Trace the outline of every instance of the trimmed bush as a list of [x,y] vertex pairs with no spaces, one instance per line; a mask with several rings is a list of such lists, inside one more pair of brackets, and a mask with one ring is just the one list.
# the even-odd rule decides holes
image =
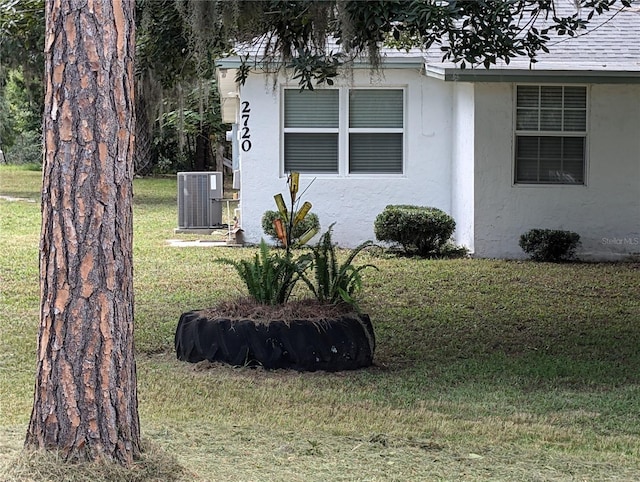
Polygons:
[[574,258],[576,250],[580,243],[580,237],[577,233],[569,231],[545,229],[533,229],[521,235],[519,245],[534,261],[553,262],[566,261]]
[[[293,228],[291,239],[294,242],[310,229],[316,227],[319,231],[320,227],[320,223],[317,214],[309,212],[302,221],[301,221],[295,226]],[[273,239],[274,241],[279,242],[273,223],[274,219],[282,219],[280,212],[269,210],[263,214],[262,221],[262,226],[264,233]]]
[[443,248],[449,240],[455,229],[455,220],[442,210],[432,207],[428,207],[408,205],[388,205],[376,218],[374,225],[375,237],[380,241],[386,241],[400,244],[407,253],[416,253],[422,256],[432,256],[440,254]]

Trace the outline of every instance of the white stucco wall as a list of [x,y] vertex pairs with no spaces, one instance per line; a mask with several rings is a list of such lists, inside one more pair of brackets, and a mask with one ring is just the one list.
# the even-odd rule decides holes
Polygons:
[[456,244],[467,247],[472,254],[474,250],[474,123],[474,89],[472,84],[466,83],[455,83],[453,91],[452,169],[451,214],[456,222],[456,229],[454,236]]
[[[518,245],[519,235],[534,227],[573,230],[581,235],[582,245],[579,255],[585,259],[619,259],[640,252],[640,112],[640,85],[589,85],[586,186],[526,186],[513,184],[513,85],[497,83],[450,83],[426,77],[417,70],[399,69],[387,70],[383,78],[359,69],[335,84],[340,87],[388,86],[405,88],[405,166],[403,175],[301,175],[302,189],[315,179],[303,198],[313,203],[313,210],[319,217],[324,231],[335,220],[334,240],[343,246],[352,247],[367,239],[375,239],[372,222],[387,204],[415,204],[439,207],[452,215],[457,222],[456,241],[481,257],[522,258],[524,254]],[[263,236],[261,218],[264,211],[275,208],[272,195],[286,191],[281,148],[282,130],[280,98],[285,79],[274,89],[274,81],[254,73],[240,90],[241,104],[250,108],[244,134],[251,140],[251,150],[240,151],[241,185],[241,218],[246,240],[256,244]],[[240,136],[245,122],[240,118]]]
[[640,85],[590,85],[588,91],[588,125],[586,186],[535,186],[513,185],[513,84],[475,84],[475,221],[475,252],[477,256],[516,258],[525,256],[518,244],[519,235],[535,227],[572,230],[581,235],[582,247],[578,254],[583,259],[621,259],[640,252],[640,132]]
[[[426,77],[417,70],[395,69],[386,71],[383,78],[371,74],[368,69],[354,71],[352,76],[339,80],[335,85],[354,87],[389,86],[406,88],[405,109],[405,166],[403,175],[301,175],[301,189],[305,188],[315,176],[315,180],[303,197],[313,204],[313,210],[319,217],[323,231],[334,221],[334,240],[343,246],[352,247],[367,239],[375,239],[373,225],[376,216],[389,204],[413,204],[434,206],[451,213],[451,175],[452,85]],[[273,79],[265,80],[264,76],[252,74],[240,91],[241,106],[247,101],[250,109],[247,125],[252,149],[240,153],[241,181],[241,218],[246,241],[257,244],[264,235],[261,225],[261,218],[265,210],[276,210],[273,195],[286,191],[286,179],[283,175],[281,145],[281,125],[280,107],[281,85],[273,90]],[[296,86],[295,80],[290,86]]]

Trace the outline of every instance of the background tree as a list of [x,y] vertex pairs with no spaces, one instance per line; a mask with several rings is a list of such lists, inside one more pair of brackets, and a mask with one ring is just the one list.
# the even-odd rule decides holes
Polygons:
[[[174,172],[178,170],[222,170],[222,166],[217,166],[215,156],[220,146],[226,144],[224,137],[227,127],[221,124],[218,93],[215,82],[215,58],[220,55],[226,44],[219,36],[212,32],[206,34],[209,23],[208,8],[211,2],[188,2],[172,0],[141,0],[136,3],[138,30],[136,76],[138,89],[137,106],[138,119],[136,161],[136,172],[143,174],[147,172]],[[202,29],[207,41],[195,41],[200,37],[193,35],[192,28]],[[198,22],[193,28],[191,21]]]
[[26,447],[56,451],[65,460],[113,460],[125,465],[131,464],[140,452],[140,432],[137,405],[136,372],[133,343],[132,223],[132,163],[135,122],[133,107],[134,97],[134,1],[103,0],[79,5],[73,0],[46,3],[44,137],[45,141],[40,258],[41,299],[34,403],[25,443]]
[[[220,41],[209,41],[196,45],[188,21],[194,18],[208,18],[202,11],[210,2],[198,2],[191,6],[175,0],[137,0],[136,5],[137,39],[136,44],[136,108],[137,116],[134,167],[136,174],[164,173],[182,170],[221,168],[215,164],[215,154],[225,142],[224,135],[228,127],[221,124],[217,89],[215,85],[215,57],[221,55]],[[43,98],[44,0],[0,0],[0,117],[0,144],[7,153],[9,162],[41,162],[41,125]],[[28,116],[36,121],[26,126],[20,120]]]
[[135,171],[140,174],[147,174],[157,169],[160,161],[163,166],[169,161],[169,169],[178,165],[182,157],[178,142],[164,141],[167,137],[171,139],[175,134],[167,135],[163,132],[164,124],[163,118],[165,106],[171,111],[174,104],[179,105],[174,86],[180,82],[185,66],[185,61],[188,57],[188,43],[182,20],[176,8],[174,0],[161,0],[157,1],[141,0],[136,5],[137,38],[136,43],[136,83],[137,87],[136,108],[137,115],[136,134],[136,150],[134,158]]
[[42,158],[41,138],[41,124],[44,92],[42,80],[44,68],[43,52],[44,38],[44,15],[43,0],[0,0],[0,147],[5,152],[6,160],[13,163],[40,163]]
[[15,68],[7,71],[2,81],[4,84],[0,90],[0,144],[6,155],[6,161],[15,164],[40,164],[42,160],[41,112],[43,107],[36,99],[40,98],[40,84],[32,80],[26,80],[22,68]]
[[[33,101],[37,103],[41,112],[43,92],[41,81],[44,69],[43,47],[44,43],[44,0],[0,0],[0,76],[6,75],[8,70],[17,68],[22,71],[25,79],[30,85],[30,93],[33,97]],[[35,81],[35,86],[30,82]]]

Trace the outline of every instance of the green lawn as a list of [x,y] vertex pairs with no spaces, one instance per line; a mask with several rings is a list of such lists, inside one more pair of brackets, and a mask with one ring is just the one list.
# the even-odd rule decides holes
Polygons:
[[[168,238],[195,238],[172,233],[177,221],[175,178],[135,180],[134,242],[136,337],[141,425],[149,457],[172,462],[166,468],[140,469],[127,480],[236,481],[545,480],[640,480],[640,264],[540,264],[529,262],[489,260],[427,260],[399,258],[379,250],[359,257],[356,262],[377,264],[380,271],[366,270],[359,304],[372,318],[378,339],[374,368],[342,373],[299,373],[177,362],[173,350],[173,334],[180,314],[245,292],[233,268],[213,262],[216,257],[250,257],[255,248],[177,248],[167,245]],[[38,198],[40,172],[0,166],[0,196],[25,199],[0,201],[0,480],[124,480],[122,474],[83,475],[82,468],[59,467],[60,473],[38,476],[19,454],[31,409],[39,303],[38,262],[40,204],[23,200]],[[19,464],[27,464],[29,470],[15,471]],[[333,220],[320,220],[325,228]]]

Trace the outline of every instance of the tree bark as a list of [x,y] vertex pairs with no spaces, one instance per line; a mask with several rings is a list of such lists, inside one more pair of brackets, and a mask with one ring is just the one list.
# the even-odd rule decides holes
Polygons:
[[196,135],[195,160],[195,171],[207,171],[210,164],[211,150],[210,147],[209,133],[209,129],[207,125],[203,125],[200,130]]
[[45,69],[44,160],[40,257],[41,302],[34,404],[25,443],[26,447],[57,451],[66,461],[112,460],[127,466],[140,454],[140,439],[133,337],[132,188],[135,121],[134,108],[134,0],[46,0]]
[[136,114],[136,139],[134,157],[134,174],[142,176],[150,174],[155,164],[154,153],[152,143],[152,126],[148,121],[148,117],[146,111],[146,101],[144,98],[142,89],[138,88],[136,98],[136,104],[135,108]]

